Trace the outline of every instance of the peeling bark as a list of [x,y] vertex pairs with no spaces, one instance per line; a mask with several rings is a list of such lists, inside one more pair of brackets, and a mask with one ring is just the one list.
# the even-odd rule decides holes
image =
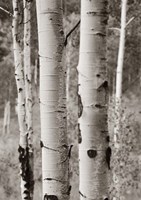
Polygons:
[[106,59],[106,27],[108,18],[107,15],[107,0],[97,0],[93,1],[83,0],[81,2],[81,16],[80,39],[80,55],[78,67],[79,83],[78,82],[79,88],[78,94],[79,100],[79,118],[78,122],[79,128],[79,152],[80,182],[79,191],[81,200],[95,200],[93,199],[101,200],[107,198],[108,194],[108,190],[107,175],[109,170],[106,161],[106,156],[105,152],[108,147],[108,143],[106,139],[108,135],[107,113],[108,113],[107,107],[108,99],[108,84],[107,80]]
[[62,59],[64,44],[64,36],[62,20],[63,15],[62,4],[62,0],[37,0],[36,3],[37,9],[38,31],[39,42],[40,68],[40,101],[41,123],[41,142],[40,142],[42,149],[42,165],[43,187],[43,200],[68,200],[70,194],[69,175],[69,159],[71,151],[71,147],[67,146],[67,137],[66,130],[67,132],[66,111],[66,99],[65,76],[65,70],[61,63]]

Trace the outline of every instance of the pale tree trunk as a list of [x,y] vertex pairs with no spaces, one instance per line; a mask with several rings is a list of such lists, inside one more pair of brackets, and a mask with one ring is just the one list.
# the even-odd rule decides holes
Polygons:
[[120,38],[119,47],[118,58],[116,76],[116,86],[115,105],[115,116],[114,136],[114,144],[112,158],[112,170],[113,176],[112,191],[111,195],[113,200],[119,200],[123,199],[121,192],[120,178],[123,178],[119,175],[120,173],[120,153],[123,153],[121,152],[120,143],[120,134],[122,134],[122,129],[121,127],[122,123],[121,119],[122,119],[122,81],[123,68],[124,58],[125,44],[126,24],[126,14],[127,0],[122,0],[121,13],[121,21]]
[[79,89],[78,93],[79,101],[79,118],[78,122],[79,128],[79,156],[80,178],[80,182],[79,191],[81,200],[89,200],[91,199],[104,200],[108,199],[108,190],[107,175],[110,168],[109,163],[110,162],[106,163],[106,154],[108,147],[109,143],[107,120],[107,115],[108,111],[107,107],[108,101],[108,84],[107,80],[106,59],[106,27],[108,18],[107,15],[107,0],[95,0],[91,1],[83,0],[81,2],[81,16],[80,39],[80,53],[78,69],[79,77]]
[[69,152],[70,148],[67,144],[66,125],[66,107],[65,84],[65,72],[61,64],[63,52],[64,42],[64,37],[62,19],[63,15],[62,4],[62,0],[36,0],[37,8],[38,29],[39,45],[40,69],[40,102],[41,124],[41,136],[42,158],[42,168],[43,190],[43,199],[46,200],[48,199],[53,200],[65,200],[69,199],[70,192],[71,186],[69,186]]
[[38,59],[36,59],[35,62],[34,74],[34,78],[35,90],[36,96],[38,96],[38,66],[39,68],[38,64],[39,66]]
[[71,40],[68,40],[67,49],[66,57],[67,71],[67,75],[66,86],[67,100],[67,104],[68,106],[68,102],[70,98],[70,91],[69,93],[70,87],[70,69],[71,65],[70,67],[71,63]]
[[10,132],[10,101],[7,101],[5,104],[4,112],[4,116],[3,129],[3,135],[7,134],[5,133],[9,134]]
[[117,65],[116,78],[116,89],[115,104],[116,102],[115,108],[115,112],[116,116],[115,121],[116,125],[114,138],[115,144],[117,140],[117,135],[119,131],[120,123],[121,114],[120,109],[121,111],[121,106],[122,88],[122,80],[123,68],[124,56],[125,44],[125,40],[126,22],[126,14],[127,0],[122,0],[121,17],[121,21],[120,38],[119,48],[118,59]]
[[24,71],[22,63],[22,50],[21,45],[22,43],[20,37],[19,23],[20,17],[19,4],[20,6],[21,1],[13,0],[13,12],[14,10],[13,19],[12,29],[13,35],[13,48],[14,52],[15,70],[15,77],[17,86],[18,96],[18,117],[20,133],[19,150],[18,148],[19,154],[20,167],[21,183],[21,192],[22,200],[26,200],[25,199],[29,200],[30,198],[29,186],[28,177],[28,153],[26,125],[26,121],[25,104],[25,97],[24,78]]
[[34,172],[33,159],[33,118],[32,114],[33,112],[32,108],[33,106],[32,87],[32,78],[31,59],[31,12],[32,0],[24,0],[24,70],[25,88],[26,106],[26,116],[27,134],[28,143],[29,159],[29,175],[28,177],[29,181],[30,199],[33,199],[34,181],[33,170]]

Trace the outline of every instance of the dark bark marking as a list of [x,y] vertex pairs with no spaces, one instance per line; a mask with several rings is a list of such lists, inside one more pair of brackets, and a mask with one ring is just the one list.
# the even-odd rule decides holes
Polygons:
[[110,136],[107,136],[106,138],[106,142],[108,142],[109,144],[110,140]]
[[108,89],[108,81],[104,81],[98,88],[98,90],[99,90],[103,89],[101,88]]
[[103,106],[99,104],[95,104],[95,107],[101,109],[105,107],[106,106]]
[[86,13],[89,14],[96,15],[97,13],[98,12],[93,12],[91,11]]
[[71,185],[70,185],[66,194],[69,195],[70,195],[70,194],[72,187]]
[[97,76],[99,79],[100,75],[101,74],[96,74],[96,78]]
[[78,93],[78,117],[80,118],[83,112],[83,106],[81,98],[81,97]]
[[65,182],[54,178],[45,178],[44,180],[50,181],[54,181],[62,183],[63,183]]
[[58,200],[58,197],[54,195],[49,195],[45,194],[44,197],[44,199],[42,200]]
[[82,197],[87,198],[85,195],[83,195],[79,190],[79,193]]
[[97,155],[97,151],[92,149],[91,149],[87,151],[88,156],[91,158],[95,158]]
[[59,150],[53,149],[44,145],[42,141],[40,141],[40,146],[41,148],[45,148],[49,150],[56,151],[57,151]]
[[19,88],[19,93],[24,89],[20,88]]
[[27,73],[26,75],[26,79],[28,83],[31,83],[31,80],[29,79]]
[[107,35],[105,33],[97,32],[95,35],[102,37],[105,37]]
[[110,163],[111,159],[112,151],[110,147],[109,146],[106,150],[106,161],[109,171],[111,168],[110,167]]
[[81,144],[82,140],[81,132],[80,128],[80,124],[78,122],[78,144]]
[[106,61],[107,59],[108,58],[105,57],[101,58],[101,60]]
[[34,154],[29,152],[29,148],[27,146],[25,149],[23,148],[19,145],[18,151],[19,153],[19,159],[21,166],[21,175],[22,179],[26,182],[24,186],[25,186],[26,190],[25,189],[24,194],[28,195],[24,198],[27,199],[31,200],[29,199],[31,199],[30,195],[30,191],[32,194],[34,186],[33,173],[30,167],[29,160],[30,157],[33,156],[33,155]]
[[102,24],[107,25],[108,19],[108,17],[106,17],[102,20]]
[[71,158],[71,154],[73,145],[70,145],[70,147],[68,153],[68,157]]
[[107,198],[107,197],[103,199],[105,200],[110,200]]
[[64,35],[64,31],[62,29],[59,31],[61,35]]

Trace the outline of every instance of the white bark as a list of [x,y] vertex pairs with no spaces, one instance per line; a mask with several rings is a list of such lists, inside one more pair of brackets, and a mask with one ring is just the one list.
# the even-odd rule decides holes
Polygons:
[[81,0],[81,16],[80,39],[80,53],[78,69],[79,77],[79,122],[78,120],[79,128],[79,156],[80,178],[80,187],[79,185],[80,199],[83,200],[88,200],[92,199],[103,200],[108,198],[108,187],[107,180],[108,166],[106,162],[106,150],[108,146],[107,131],[107,114],[108,92],[108,88],[106,66],[106,35],[107,13],[107,1],[103,0],[97,0],[93,1]]
[[[70,73],[71,61],[70,63],[71,55],[71,50],[70,52],[71,44],[71,40],[68,40],[67,49],[66,59],[67,69],[67,75],[66,86],[67,100],[68,101],[69,101],[70,97],[69,99],[70,93],[69,94],[70,87]],[[68,102],[66,103],[68,104]]]
[[121,18],[121,22],[120,39],[119,47],[118,58],[117,66],[116,79],[116,97],[117,101],[121,102],[122,88],[122,81],[123,65],[124,59],[125,43],[125,39],[126,23],[126,14],[127,0],[122,0],[122,5]]
[[64,82],[65,72],[61,65],[63,50],[64,42],[64,38],[62,22],[62,0],[36,0],[37,8],[38,29],[39,45],[40,67],[40,101],[41,123],[41,136],[42,158],[42,167],[43,189],[43,199],[58,200],[65,200],[69,199],[70,188],[68,184],[69,182],[68,172],[69,156],[69,148],[67,144],[66,135],[66,102]]
[[34,182],[33,173],[34,169],[33,162],[33,115],[32,117],[33,112],[32,108],[33,106],[32,87],[32,78],[31,59],[31,10],[32,0],[24,0],[24,70],[25,88],[26,106],[26,113],[27,137],[29,156],[29,177],[28,177],[30,185],[29,187],[30,193],[30,199],[32,200],[33,198],[33,194]]
[[4,116],[3,129],[3,135],[7,134],[5,133],[9,134],[10,132],[10,101],[7,101],[5,104],[4,112]]
[[26,125],[26,118],[25,101],[25,97],[24,78],[24,72],[22,58],[22,51],[21,44],[22,44],[20,36],[20,25],[19,21],[20,19],[20,15],[19,6],[21,2],[18,0],[13,0],[13,12],[14,10],[13,19],[12,29],[13,37],[13,48],[14,52],[15,70],[15,77],[17,86],[18,98],[18,117],[20,133],[19,150],[18,148],[19,154],[20,167],[21,183],[21,194],[22,200],[30,200],[29,184],[28,175],[29,175],[28,172],[29,163],[28,156],[29,155],[27,138]]

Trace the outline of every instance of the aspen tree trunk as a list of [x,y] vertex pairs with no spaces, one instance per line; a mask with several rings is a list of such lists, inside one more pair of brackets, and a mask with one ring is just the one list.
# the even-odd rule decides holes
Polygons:
[[78,93],[79,103],[79,118],[78,122],[79,132],[79,156],[80,178],[80,182],[79,191],[81,200],[104,200],[108,199],[108,194],[107,177],[109,165],[106,162],[106,151],[108,146],[109,138],[107,134],[107,115],[108,111],[107,107],[108,99],[108,84],[107,80],[106,59],[106,27],[108,18],[107,15],[107,0],[94,0],[90,1],[86,0],[81,0],[81,16],[80,39],[80,53],[78,69],[79,77],[79,89]]
[[65,84],[65,71],[61,65],[64,43],[64,36],[62,20],[63,15],[62,4],[61,0],[36,0],[37,10],[38,29],[39,45],[40,69],[40,101],[41,123],[41,136],[42,158],[43,200],[65,200],[69,199],[69,197],[71,186],[69,186],[69,154],[70,148],[67,144],[66,133],[66,107]]
[[112,171],[113,175],[112,194],[112,199],[115,200],[122,200],[123,198],[121,190],[121,186],[120,183],[121,183],[120,179],[123,178],[123,174],[121,178],[120,173],[120,154],[122,154],[122,152],[120,146],[120,136],[122,133],[122,129],[121,127],[122,123],[121,119],[122,119],[122,95],[122,80],[123,68],[124,58],[125,44],[126,24],[126,14],[127,0],[122,0],[121,13],[121,20],[120,39],[119,45],[118,60],[117,64],[116,81],[116,86],[115,105],[115,117],[114,140],[114,144],[112,158]]
[[[71,65],[70,67],[71,63],[70,61],[71,57],[71,49],[70,51],[71,45],[71,40],[68,40],[67,49],[66,59],[67,69],[67,75],[66,86],[67,100],[68,101],[69,101],[70,95],[69,88],[70,90],[70,69]],[[68,105],[68,102],[67,103]]]
[[4,116],[3,129],[3,135],[7,134],[5,133],[9,134],[10,132],[10,101],[7,101],[5,104],[4,112]]
[[22,1],[17,0],[13,0],[13,10],[14,12],[12,28],[13,36],[13,48],[14,52],[15,70],[15,77],[17,86],[18,96],[18,117],[20,133],[19,150],[18,148],[19,154],[20,167],[21,183],[21,194],[22,200],[30,200],[29,184],[28,179],[28,175],[29,175],[28,171],[29,167],[28,158],[28,153],[26,125],[26,121],[25,104],[25,97],[24,78],[24,71],[22,63],[22,52],[20,35],[19,26],[20,15],[19,6],[21,2]]
[[122,82],[123,66],[124,59],[125,43],[125,39],[126,23],[126,14],[127,0],[122,0],[121,17],[121,22],[120,39],[119,47],[118,58],[117,66],[116,79],[116,109],[115,107],[116,120],[115,118],[116,126],[114,140],[116,144],[117,138],[116,134],[118,134],[120,125],[121,111],[120,113],[121,108],[121,104],[122,90]]
[[34,177],[33,170],[34,172],[33,159],[33,118],[32,114],[33,112],[32,108],[33,104],[32,89],[32,78],[31,59],[31,10],[32,0],[24,0],[24,71],[25,87],[26,105],[26,116],[27,134],[28,145],[29,167],[29,175],[28,177],[30,185],[29,184],[30,195],[30,199],[33,199],[34,181]]

